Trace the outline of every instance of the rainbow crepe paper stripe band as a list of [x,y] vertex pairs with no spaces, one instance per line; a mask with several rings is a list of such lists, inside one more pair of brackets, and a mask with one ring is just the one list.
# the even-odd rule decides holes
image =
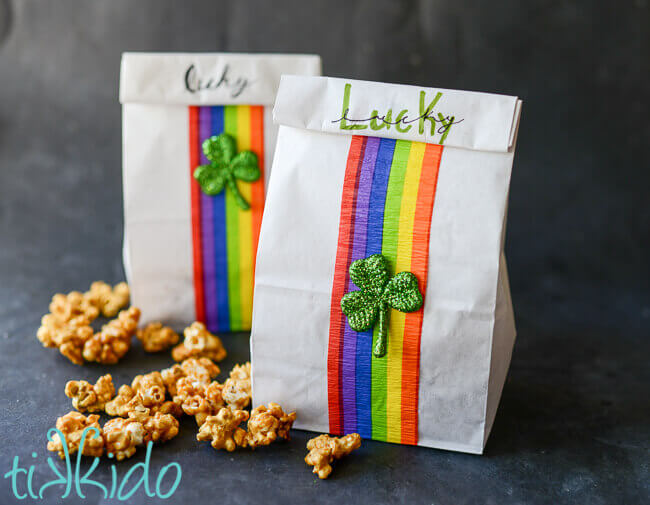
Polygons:
[[[238,331],[251,330],[254,271],[256,254],[264,202],[264,111],[263,106],[236,105],[232,106],[189,106],[190,171],[191,189],[193,261],[196,319],[205,323],[210,331]],[[251,207],[248,211],[240,209],[230,191],[224,191],[214,196],[205,195],[192,175],[197,166],[208,163],[200,146],[206,138],[226,132],[236,139],[238,151],[251,150],[257,155],[262,176],[253,183],[238,182],[238,188]]]
[[387,354],[381,358],[374,358],[371,352],[377,337],[377,329],[357,333],[350,328],[340,306],[341,299],[346,292],[356,289],[349,277],[349,266],[354,261],[375,254],[383,254],[390,264],[391,274],[409,270],[418,278],[420,291],[425,296],[427,282],[430,229],[440,161],[443,147],[438,145],[375,137],[353,136],[348,155],[341,207],[338,244],[332,293],[328,355],[328,403],[330,431],[335,434],[358,432],[362,437],[413,445],[418,443],[418,404],[420,345],[423,312],[403,313],[392,309],[390,315]]

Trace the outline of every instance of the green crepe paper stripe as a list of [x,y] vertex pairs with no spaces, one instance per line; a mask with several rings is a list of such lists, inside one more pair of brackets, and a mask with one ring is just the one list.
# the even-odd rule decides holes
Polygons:
[[[411,145],[411,141],[397,140],[395,146],[387,190],[384,218],[382,253],[389,262],[389,270],[394,272],[396,264],[401,203],[406,171]],[[385,355],[382,359],[372,359],[372,390],[371,394],[372,416],[372,439],[387,441],[387,360]],[[378,327],[374,327],[372,349],[375,348],[378,331]]]
[[[227,240],[228,276],[228,288],[230,307],[230,328],[241,328],[242,324],[241,309],[240,283],[239,279],[240,271],[239,238],[239,214],[240,210],[232,191],[225,191],[225,197]],[[238,135],[237,106],[224,106],[224,132],[229,134],[237,139]]]

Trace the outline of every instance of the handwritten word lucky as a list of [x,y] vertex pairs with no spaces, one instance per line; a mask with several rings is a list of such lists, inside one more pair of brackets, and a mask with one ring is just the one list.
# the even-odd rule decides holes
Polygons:
[[[93,427],[88,427],[83,430],[74,471],[66,443],[62,444],[65,455],[65,472],[60,471],[50,457],[47,458],[47,464],[55,476],[52,480],[42,483],[38,489],[34,482],[34,464],[24,468],[20,465],[19,456],[14,457],[11,470],[4,474],[4,479],[11,479],[11,488],[15,498],[21,500],[29,497],[33,499],[43,499],[43,494],[45,490],[53,486],[65,486],[61,499],[76,495],[80,498],[85,499],[84,488],[94,487],[100,489],[106,499],[116,499],[120,501],[128,500],[135,492],[142,488],[147,496],[165,499],[173,495],[180,483],[182,475],[180,464],[173,462],[162,467],[157,476],[154,485],[150,482],[150,459],[153,442],[147,444],[145,461],[133,465],[120,480],[117,475],[116,464],[111,465],[111,478],[110,490],[106,485],[90,478],[99,464],[101,458],[94,458],[88,470],[81,474],[81,463],[84,444],[87,437],[94,437],[101,436],[98,429]],[[57,433],[62,441],[65,435],[56,429],[52,429],[47,433],[51,441],[53,433]],[[31,458],[36,458],[37,454],[32,451]],[[164,482],[173,480],[170,485]]]
[[187,69],[184,76],[185,89],[191,93],[196,93],[202,91],[216,90],[222,88],[230,90],[231,98],[237,98],[251,83],[248,78],[241,76],[233,77],[230,73],[230,69],[229,65],[225,65],[221,74],[218,78],[214,77],[205,78],[200,76],[194,64],[191,64]]
[[426,103],[426,91],[420,91],[419,100],[419,112],[417,116],[411,117],[408,109],[401,109],[393,120],[393,109],[389,109],[382,115],[377,109],[373,110],[369,116],[364,118],[351,118],[349,114],[349,106],[352,87],[350,83],[345,83],[341,117],[331,122],[338,123],[341,130],[360,130],[368,128],[376,131],[393,127],[400,133],[407,133],[417,122],[418,126],[418,132],[421,136],[426,133],[427,121],[430,128],[430,134],[432,138],[437,133],[440,137],[437,143],[443,144],[449,133],[452,126],[461,123],[463,119],[456,119],[455,117],[434,112],[434,108],[442,96],[442,92],[437,92],[433,99]]

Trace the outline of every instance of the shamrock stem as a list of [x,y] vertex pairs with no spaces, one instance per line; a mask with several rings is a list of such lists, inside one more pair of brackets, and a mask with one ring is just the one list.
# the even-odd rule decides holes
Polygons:
[[378,358],[383,357],[386,353],[387,349],[388,329],[388,311],[389,309],[387,304],[383,304],[379,311],[379,315],[378,334],[375,346],[373,351],[373,355]]
[[232,193],[235,198],[235,200],[239,207],[243,210],[249,210],[250,206],[240,193],[238,188],[234,177],[231,176],[227,178],[227,182],[228,186]]

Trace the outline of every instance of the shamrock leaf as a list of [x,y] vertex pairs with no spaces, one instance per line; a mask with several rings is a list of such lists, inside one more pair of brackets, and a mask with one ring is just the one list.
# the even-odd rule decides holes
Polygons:
[[343,296],[341,303],[342,310],[348,317],[348,322],[351,328],[357,331],[365,331],[372,328],[377,317],[379,309],[375,297],[370,294],[363,291],[352,291]]
[[369,257],[363,260],[354,261],[350,266],[349,271],[351,279],[357,287],[364,289],[376,295],[381,295],[386,284],[389,278],[389,274],[388,263],[384,256],[377,254]]
[[251,151],[245,151],[236,155],[231,164],[233,169],[233,173],[236,178],[248,182],[253,182],[260,178],[261,173],[259,168],[257,156]]
[[201,165],[196,168],[193,175],[198,182],[205,194],[212,196],[220,193],[226,186],[231,191],[238,205],[244,210],[250,209],[250,205],[242,196],[237,186],[237,179],[246,182],[255,182],[261,175],[256,154],[251,151],[236,152],[236,140],[225,132],[217,136],[213,136],[205,140],[202,145],[203,152],[209,161],[208,165]]
[[384,293],[384,298],[390,307],[403,312],[413,312],[417,310],[422,306],[423,300],[422,296],[419,290],[419,284],[416,276],[410,272],[400,272],[391,279],[386,286]]
[[236,142],[234,138],[227,134],[223,133],[217,136],[213,136],[205,140],[202,145],[203,152],[208,160],[219,165],[228,164],[234,157],[236,153]]
[[222,172],[211,165],[202,165],[197,167],[193,174],[194,178],[198,181],[205,194],[212,196],[221,192],[225,185],[225,178]]
[[405,312],[413,312],[421,308],[423,301],[419,288],[417,277],[410,272],[401,272],[390,278],[388,263],[384,256],[377,254],[364,259],[354,261],[349,268],[350,278],[360,290],[347,292],[341,299],[341,310],[347,317],[349,326],[356,331],[364,331],[373,327],[379,321],[378,335],[373,354],[379,358],[386,354],[389,308]]

